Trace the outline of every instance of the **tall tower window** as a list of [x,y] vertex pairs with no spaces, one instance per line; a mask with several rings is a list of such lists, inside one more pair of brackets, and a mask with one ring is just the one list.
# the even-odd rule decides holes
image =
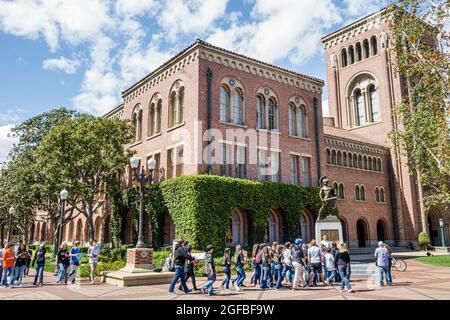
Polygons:
[[367,39],[363,41],[363,58],[366,59],[370,57],[370,49],[369,42]]
[[351,46],[349,48],[349,63],[350,65],[355,63],[355,55],[354,48],[355,47]]
[[347,66],[348,65],[347,52],[346,48],[343,48],[341,52],[341,64],[343,68]]
[[377,55],[378,53],[378,47],[377,38],[376,36],[372,36],[370,41],[371,43],[371,47],[372,55]]
[[362,60],[362,52],[361,43],[358,42],[355,47],[356,53],[356,61],[358,62]]
[[361,126],[365,124],[365,113],[364,98],[362,92],[358,89],[355,93],[354,100],[355,98],[355,108],[356,120],[356,124],[357,126]]
[[377,91],[374,85],[371,85],[369,89],[369,96],[371,113],[373,122],[376,122],[380,120],[380,115],[379,111],[378,102]]

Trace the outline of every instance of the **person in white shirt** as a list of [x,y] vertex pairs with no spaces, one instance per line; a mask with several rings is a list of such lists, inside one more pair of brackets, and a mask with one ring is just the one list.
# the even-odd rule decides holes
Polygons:
[[321,251],[320,249],[317,245],[317,243],[315,239],[314,239],[310,241],[311,246],[308,250],[308,260],[310,264],[312,273],[311,271],[310,281],[309,286],[314,280],[314,278],[317,273],[319,274],[320,280],[323,284],[323,286],[325,286],[324,279],[322,271],[321,255]]
[[327,234],[323,235],[322,240],[320,243],[320,246],[324,246],[326,249],[330,248],[330,250],[332,246],[332,242],[327,239],[327,235],[325,235]]
[[325,283],[330,285],[331,286],[336,273],[335,264],[335,260],[333,254],[331,253],[331,249],[327,249],[324,257],[325,259],[326,272],[325,273]]
[[90,272],[90,278],[91,284],[95,284],[95,273],[96,267],[98,263],[98,257],[100,253],[100,248],[98,245],[96,240],[92,240],[91,244],[88,250],[87,254],[89,258],[89,263],[91,271]]

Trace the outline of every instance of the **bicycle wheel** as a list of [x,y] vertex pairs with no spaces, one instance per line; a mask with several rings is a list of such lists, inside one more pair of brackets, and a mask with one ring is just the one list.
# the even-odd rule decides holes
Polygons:
[[405,261],[401,259],[396,259],[394,266],[394,267],[397,271],[402,272],[406,271],[407,267],[407,265]]

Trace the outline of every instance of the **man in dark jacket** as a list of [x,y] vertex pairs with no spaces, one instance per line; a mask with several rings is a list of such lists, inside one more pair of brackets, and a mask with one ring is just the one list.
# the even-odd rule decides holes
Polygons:
[[292,288],[295,291],[298,287],[299,282],[301,282],[302,286],[305,286],[304,276],[303,278],[304,271],[303,252],[301,247],[302,241],[301,239],[296,239],[295,242],[294,248],[292,254],[292,264],[295,271],[293,283]]
[[40,248],[36,253],[34,257],[32,262],[32,266],[36,265],[36,273],[34,279],[33,285],[37,285],[38,277],[39,279],[39,283],[41,287],[43,284],[43,275],[45,264],[45,259],[46,249],[44,244],[41,244]]
[[169,295],[175,295],[174,288],[178,280],[181,280],[181,285],[186,295],[193,290],[188,290],[186,283],[185,270],[185,266],[186,260],[190,261],[196,259],[186,252],[187,241],[179,240],[175,248],[174,259],[175,274],[173,279],[169,287]]

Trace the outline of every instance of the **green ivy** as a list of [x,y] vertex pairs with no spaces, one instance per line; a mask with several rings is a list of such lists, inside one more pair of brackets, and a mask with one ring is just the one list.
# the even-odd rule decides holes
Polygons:
[[[308,209],[317,217],[321,204],[318,187],[306,187],[255,180],[239,179],[210,175],[197,175],[173,178],[151,186],[146,194],[146,213],[151,215],[153,247],[160,247],[163,241],[164,212],[170,213],[175,225],[177,238],[187,239],[195,248],[203,249],[207,244],[213,244],[219,248],[223,247],[226,233],[233,209],[238,208],[245,210],[247,214],[248,232],[248,239],[249,243],[263,242],[267,223],[267,216],[271,209],[276,209],[280,211],[283,221],[283,234],[285,239],[291,239],[296,236],[299,228],[299,216],[304,208]],[[128,189],[111,192],[111,231],[115,246],[120,245],[124,236],[125,220],[130,211],[133,215],[133,235],[137,235],[137,223],[139,208],[139,190],[135,187]]]

